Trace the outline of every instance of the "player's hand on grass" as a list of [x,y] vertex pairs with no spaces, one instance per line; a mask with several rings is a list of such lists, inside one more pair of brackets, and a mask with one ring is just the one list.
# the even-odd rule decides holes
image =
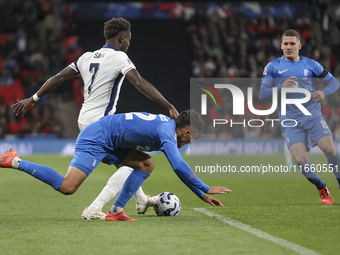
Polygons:
[[211,186],[208,192],[206,193],[211,194],[226,194],[232,192],[231,190],[224,187],[216,186]]
[[313,93],[314,102],[315,100],[316,102],[320,101],[325,98],[324,92],[320,90],[316,91]]
[[27,109],[35,104],[35,102],[31,96],[30,98],[24,99],[12,105],[11,108],[13,108],[13,111],[16,115],[17,117],[21,112],[21,117],[23,117]]
[[293,87],[295,83],[295,80],[293,80],[298,78],[296,76],[292,76],[288,78],[288,79],[283,82],[283,87]]
[[217,199],[211,196],[207,195],[203,195],[201,198],[204,202],[208,203],[213,206],[215,206],[215,205],[220,207],[224,207],[222,203]]
[[175,120],[176,120],[179,114],[175,107],[173,107],[169,110],[170,116],[171,118]]

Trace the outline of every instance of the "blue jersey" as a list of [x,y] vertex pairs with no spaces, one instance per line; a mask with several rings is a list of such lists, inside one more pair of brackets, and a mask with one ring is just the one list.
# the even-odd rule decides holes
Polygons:
[[[271,96],[273,86],[278,88],[279,95],[284,81],[293,76],[297,77],[294,87],[304,88],[311,93],[311,99],[302,105],[311,113],[312,116],[321,115],[321,106],[320,102],[315,102],[312,96],[315,91],[314,88],[315,78],[327,78],[322,80],[328,84],[331,83],[330,87],[323,90],[325,97],[334,92],[338,89],[339,85],[336,79],[321,66],[318,62],[307,57],[300,56],[300,61],[292,61],[286,60],[284,56],[283,56],[268,63],[263,72],[260,94],[260,100]],[[285,119],[293,119],[297,120],[301,119],[305,116],[297,106],[293,104],[287,104],[286,116],[281,115],[281,102],[279,96],[278,107],[278,113],[281,121]],[[300,93],[287,93],[287,98],[304,98],[306,94]]]
[[108,141],[106,141],[110,148],[125,148],[146,151],[155,151],[162,150],[162,144],[166,142],[171,144],[177,147],[175,128],[176,124],[174,120],[164,115],[157,115],[138,112],[132,113],[118,114],[111,116],[108,118],[101,118],[99,121],[103,128],[104,134]]
[[118,148],[132,149],[146,151],[156,151],[160,150],[165,153],[171,165],[175,172],[184,183],[197,195],[201,197],[211,188],[198,178],[197,178],[189,166],[183,159],[178,150],[175,130],[176,124],[174,120],[164,115],[157,115],[139,112],[119,114],[105,116],[95,123],[88,126],[83,130],[90,129],[93,125],[98,123],[101,125],[104,135],[103,137],[104,141],[100,141],[105,148],[113,151]]

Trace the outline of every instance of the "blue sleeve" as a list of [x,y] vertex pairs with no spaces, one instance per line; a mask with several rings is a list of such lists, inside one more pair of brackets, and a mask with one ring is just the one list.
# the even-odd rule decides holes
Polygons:
[[270,97],[271,95],[272,97],[272,91],[273,85],[274,83],[273,78],[262,78],[261,86],[259,94],[259,99],[262,100]]
[[330,73],[328,71],[327,75],[321,80],[327,84],[327,87],[322,90],[324,92],[325,96],[325,97],[329,95],[334,93],[340,86],[340,84],[338,80]]
[[307,59],[309,60],[308,64],[310,64],[312,71],[316,76],[317,77],[319,77],[325,70],[323,66],[318,62],[312,59]]
[[267,98],[271,96],[273,92],[272,87],[273,89],[274,83],[273,78],[271,73],[272,71],[272,65],[270,61],[265,67],[263,71],[261,85],[259,96],[260,100],[266,99]]
[[[272,69],[273,64],[271,63],[272,62],[268,63],[264,70],[262,77],[261,86],[259,93],[259,99],[262,100],[268,98],[272,96],[272,89],[274,86],[274,82],[276,77],[272,74],[274,73]],[[281,83],[277,88],[278,88],[278,92],[281,89],[282,85]]]
[[164,143],[163,146],[163,151],[165,154],[173,169],[177,175],[185,185],[189,188],[200,198],[206,193],[209,191],[210,187],[200,180],[195,174],[190,167],[184,160],[180,154],[176,146],[172,144],[168,143]]

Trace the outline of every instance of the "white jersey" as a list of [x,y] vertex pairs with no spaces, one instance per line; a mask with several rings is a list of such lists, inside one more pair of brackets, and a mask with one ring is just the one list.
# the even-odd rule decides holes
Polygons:
[[135,68],[134,64],[130,60],[125,52],[121,51],[117,51],[115,47],[111,45],[104,45],[104,47],[94,52],[86,52],[76,61],[70,64],[69,66],[74,69],[77,73],[81,75],[84,83],[84,100],[78,119],[79,127],[84,127],[96,121],[106,115],[111,115],[115,113],[121,87],[124,78],[127,72]]

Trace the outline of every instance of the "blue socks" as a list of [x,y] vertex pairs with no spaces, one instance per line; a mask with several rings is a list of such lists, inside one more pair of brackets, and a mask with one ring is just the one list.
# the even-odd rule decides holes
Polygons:
[[40,180],[51,186],[56,190],[58,190],[62,183],[64,179],[64,177],[50,167],[43,165],[36,164],[28,161],[22,160],[21,160],[17,169],[27,173]]
[[339,170],[340,164],[340,156],[338,152],[337,152],[335,156],[333,157],[328,158],[327,156],[327,160],[330,167],[330,169],[331,167],[335,176],[338,181],[339,185],[339,189],[340,187],[340,168]]
[[129,176],[126,180],[121,191],[119,195],[113,205],[121,208],[124,208],[126,204],[131,198],[139,188],[142,184],[150,175],[150,174],[140,170],[134,170]]
[[[334,157],[327,157],[327,160],[330,168],[332,169],[335,176],[337,180],[339,185],[339,190],[340,188],[340,168],[339,170],[340,164],[340,156],[338,151]],[[325,183],[320,180],[315,172],[307,171],[309,172],[302,170],[304,171],[301,171],[304,176],[320,190],[326,186]],[[311,169],[311,164],[308,160],[308,168]]]
[[312,183],[316,186],[319,191],[327,185],[322,181],[319,178],[315,172],[311,171],[310,172],[311,167],[311,163],[308,161],[307,169],[309,169],[309,171],[305,171],[303,168],[301,171],[301,173]]

